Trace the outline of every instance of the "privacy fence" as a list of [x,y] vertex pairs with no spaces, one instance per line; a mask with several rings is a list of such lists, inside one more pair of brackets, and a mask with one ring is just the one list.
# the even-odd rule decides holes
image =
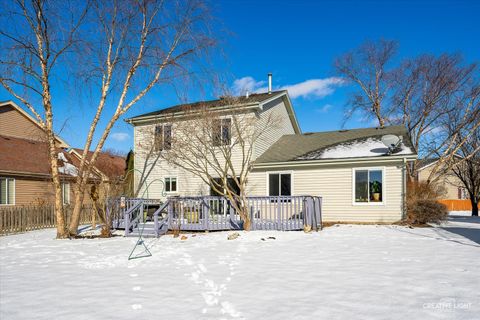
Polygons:
[[[30,206],[4,206],[0,207],[0,235],[13,234],[33,230],[56,227],[56,219],[54,205],[32,205]],[[82,208],[80,220],[81,224],[91,223],[94,210],[92,205],[87,205]],[[65,211],[66,219],[68,225],[72,214],[73,206],[66,206]]]
[[455,200],[439,200],[440,203],[442,203],[448,207],[446,208],[450,211],[471,211],[472,209],[471,201],[469,199],[463,200],[457,199],[453,199]]

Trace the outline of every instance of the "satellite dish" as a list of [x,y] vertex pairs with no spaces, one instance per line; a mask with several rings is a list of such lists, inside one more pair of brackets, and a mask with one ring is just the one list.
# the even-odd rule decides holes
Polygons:
[[382,143],[389,149],[388,154],[391,154],[395,152],[400,146],[402,142],[402,137],[399,137],[395,135],[383,135],[381,139]]

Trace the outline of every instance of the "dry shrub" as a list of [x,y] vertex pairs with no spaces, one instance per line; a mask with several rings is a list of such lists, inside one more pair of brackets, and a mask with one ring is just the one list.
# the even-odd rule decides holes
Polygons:
[[411,225],[423,225],[429,223],[439,223],[447,219],[448,213],[447,207],[436,200],[442,195],[443,191],[441,188],[434,185],[423,182],[417,182],[415,183],[409,183],[407,191],[407,213],[406,222]]
[[435,200],[416,200],[411,208],[409,208],[407,215],[407,222],[412,225],[423,225],[429,223],[439,223],[447,219],[448,213],[447,207],[443,204]]

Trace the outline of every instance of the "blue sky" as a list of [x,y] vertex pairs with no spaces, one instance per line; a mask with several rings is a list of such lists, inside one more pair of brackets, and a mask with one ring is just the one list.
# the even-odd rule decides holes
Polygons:
[[[358,46],[367,39],[373,40],[381,38],[396,40],[400,43],[398,58],[413,56],[423,53],[461,52],[467,62],[480,61],[480,23],[477,16],[480,11],[480,1],[312,1],[286,1],[223,0],[211,2],[213,14],[219,19],[214,24],[216,34],[222,35],[221,54],[216,54],[211,58],[212,69],[221,74],[233,90],[240,87],[257,89],[265,86],[268,71],[273,73],[273,87],[278,88],[289,88],[300,125],[304,132],[339,129],[342,125],[343,111],[351,86],[345,84],[339,85],[332,66],[335,57]],[[56,105],[63,105],[58,109],[56,128],[61,129],[61,136],[74,147],[82,147],[92,112],[84,103],[76,105],[74,92],[67,92],[56,98]],[[163,108],[180,102],[172,89],[165,88],[151,93],[128,113],[127,117]],[[126,151],[132,147],[133,134],[130,126],[121,121],[115,126],[106,147]],[[203,92],[193,87],[188,94],[189,100],[215,98],[206,86]],[[359,119],[351,119],[344,126],[350,128],[373,126]],[[3,89],[0,93],[0,100],[12,99]],[[223,34],[223,30],[228,30],[228,35]]]

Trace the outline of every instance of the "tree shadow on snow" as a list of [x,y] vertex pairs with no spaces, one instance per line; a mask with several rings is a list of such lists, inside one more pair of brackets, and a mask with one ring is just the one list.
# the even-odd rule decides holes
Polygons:
[[[467,239],[476,243],[480,243],[478,237],[475,233],[480,233],[479,229],[468,228],[450,227],[435,227],[431,229],[437,234],[437,236],[418,233],[413,231],[416,229],[411,229],[412,231],[405,229],[395,228],[394,230],[422,237],[451,242],[457,243],[463,245],[476,247],[480,247],[480,245],[464,242],[459,238],[452,238],[451,233],[459,235]],[[443,230],[445,229],[465,229],[463,230]],[[472,239],[478,239],[476,241]]]
[[447,231],[447,232],[457,234],[478,244],[480,244],[480,229],[473,228],[453,227],[441,227],[440,229]]

